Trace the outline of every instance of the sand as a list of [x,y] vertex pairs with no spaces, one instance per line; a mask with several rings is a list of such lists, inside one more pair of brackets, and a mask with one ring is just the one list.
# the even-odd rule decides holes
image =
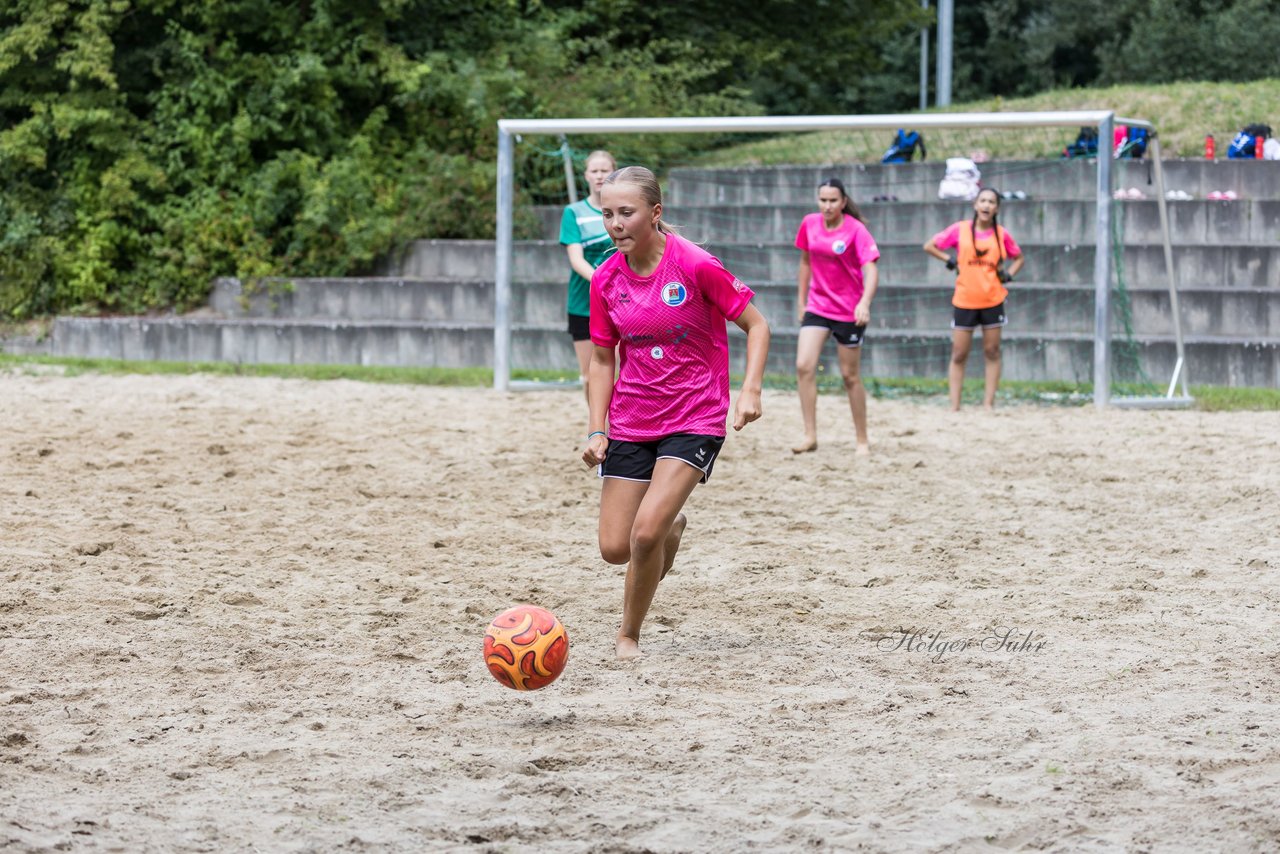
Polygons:
[[[1022,406],[952,415],[935,403],[871,401],[872,458],[855,460],[847,408],[837,396],[819,399],[820,450],[793,457],[801,420],[794,394],[766,392],[764,420],[729,438],[712,480],[690,499],[684,549],[649,613],[641,662],[614,660],[623,570],[601,562],[594,543],[599,481],[579,462],[586,412],[578,391],[532,393],[219,377],[8,376],[0,381],[0,848],[16,851],[440,851],[780,851],[1273,851],[1280,847],[1280,738],[1277,734],[1280,418],[1266,413],[1132,412]],[[541,692],[514,693],[490,678],[479,654],[484,627],[495,613],[524,600],[554,610],[573,643],[564,675]]]

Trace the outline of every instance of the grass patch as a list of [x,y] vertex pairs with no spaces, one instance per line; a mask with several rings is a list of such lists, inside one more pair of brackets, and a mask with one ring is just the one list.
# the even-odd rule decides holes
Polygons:
[[[1058,90],[1007,100],[997,97],[926,111],[930,113],[967,112],[1058,111],[1112,109],[1119,115],[1153,121],[1159,133],[1164,157],[1202,157],[1205,134],[1214,134],[1222,158],[1229,141],[1244,125],[1271,114],[1280,99],[1280,78],[1244,83],[1183,82],[1160,85],[1123,85],[1101,88]],[[760,138],[707,153],[697,161],[700,166],[747,166],[878,162],[888,144],[891,132],[820,131]],[[982,148],[994,159],[1015,160],[1058,158],[1064,145],[1075,139],[1075,128],[1009,128],[991,132],[979,129],[927,130],[926,141],[936,160]]]
[[1208,411],[1280,411],[1280,389],[1246,387],[1199,386],[1193,385],[1190,393],[1196,401],[1196,409]]
[[[342,379],[374,383],[480,387],[493,385],[493,371],[487,368],[393,367],[346,365],[238,364],[223,362],[130,361],[92,358],[0,355],[0,368],[14,372],[33,374],[57,373],[68,377],[88,374],[109,375],[207,375],[284,378],[322,381]],[[561,371],[513,371],[513,379],[547,382],[558,382],[577,377]]]
[[[97,375],[194,375],[269,377],[320,381],[347,380],[374,383],[469,387],[492,387],[493,372],[487,368],[393,367],[344,365],[237,364],[224,362],[131,361],[89,358],[10,355],[0,354],[0,371],[31,375],[56,374],[64,376]],[[1092,401],[1092,384],[1066,381],[1005,381],[1000,384],[998,402],[1067,406],[1085,405]],[[1197,409],[1207,411],[1280,410],[1280,389],[1192,386]],[[864,379],[869,393],[876,399],[946,400],[948,391],[945,378],[874,378]],[[577,377],[576,371],[546,370],[515,370],[511,379],[556,385],[574,383]],[[1112,397],[1163,394],[1162,388],[1118,383],[1112,387]],[[968,405],[980,404],[984,381],[976,378],[965,382],[961,400]],[[770,374],[765,377],[765,387],[774,390],[795,390],[794,374]],[[843,394],[840,377],[824,373],[817,378],[820,393]],[[734,376],[735,388],[742,377]]]

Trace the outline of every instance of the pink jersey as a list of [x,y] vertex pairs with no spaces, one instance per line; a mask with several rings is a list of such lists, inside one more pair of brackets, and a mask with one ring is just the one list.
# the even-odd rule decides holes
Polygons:
[[730,396],[726,320],[737,319],[753,297],[753,291],[725,269],[717,258],[679,235],[668,234],[662,259],[652,275],[643,278],[632,272],[624,255],[616,253],[601,264],[591,279],[590,337],[596,346],[619,349],[620,366],[609,409],[609,438],[638,442],[651,441],[677,433],[725,436]]
[[[944,250],[958,246],[961,225],[966,221],[954,223],[933,237],[933,245],[939,249]],[[1004,236],[1004,250],[1006,258],[1012,258],[1021,254],[1020,247],[1007,230],[1001,225],[1001,231]],[[974,233],[976,238],[983,239],[990,238],[992,229],[977,229]]]
[[806,215],[795,238],[795,247],[809,253],[811,279],[805,310],[832,320],[851,321],[855,320],[855,309],[864,292],[862,265],[879,260],[880,254],[874,239],[864,224],[846,213],[837,229],[827,230],[821,212]]

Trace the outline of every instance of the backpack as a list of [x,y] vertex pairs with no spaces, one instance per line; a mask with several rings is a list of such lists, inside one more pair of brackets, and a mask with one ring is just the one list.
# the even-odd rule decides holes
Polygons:
[[1271,127],[1264,124],[1250,124],[1237,133],[1228,148],[1227,154],[1229,159],[1256,159],[1256,141],[1259,136],[1265,140],[1271,136]]
[[882,163],[902,163],[911,161],[914,157],[916,148],[919,148],[922,162],[928,157],[923,136],[917,131],[907,131],[899,128],[891,144],[882,157]]
[[1098,133],[1095,127],[1082,127],[1075,142],[1070,144],[1064,148],[1062,156],[1066,158],[1085,157],[1096,157],[1098,148]]
[[1141,159],[1145,156],[1149,139],[1148,129],[1136,127],[1126,127],[1126,132],[1116,147],[1115,156],[1119,158]]
[[976,198],[980,190],[980,171],[972,159],[964,157],[955,157],[946,159],[946,170],[939,186],[938,195],[939,199],[958,199],[970,201]]

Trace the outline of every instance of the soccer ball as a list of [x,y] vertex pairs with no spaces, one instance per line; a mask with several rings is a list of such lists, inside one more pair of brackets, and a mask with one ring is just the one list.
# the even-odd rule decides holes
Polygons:
[[517,690],[536,690],[553,682],[563,670],[569,649],[568,635],[563,625],[554,614],[542,608],[528,604],[515,606],[494,618],[486,631],[483,648],[485,662],[491,674],[502,684]]

